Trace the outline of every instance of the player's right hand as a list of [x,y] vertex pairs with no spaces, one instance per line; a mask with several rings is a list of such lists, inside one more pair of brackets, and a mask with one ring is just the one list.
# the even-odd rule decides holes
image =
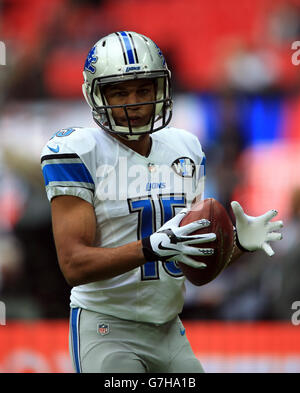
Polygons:
[[192,233],[202,228],[208,227],[210,225],[210,221],[204,219],[193,222],[181,227],[179,225],[188,210],[184,209],[168,221],[157,231],[148,237],[142,239],[143,251],[146,261],[152,261],[156,260],[165,261],[170,260],[183,263],[195,268],[204,268],[207,266],[205,263],[199,262],[191,258],[190,256],[206,256],[214,254],[214,248],[201,248],[189,246],[193,244],[200,244],[213,241],[216,239],[216,235],[213,233],[194,235],[189,235]]

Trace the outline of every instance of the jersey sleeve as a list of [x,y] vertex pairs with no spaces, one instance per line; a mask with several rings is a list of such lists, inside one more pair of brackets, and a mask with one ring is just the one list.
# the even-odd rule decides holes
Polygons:
[[90,164],[92,152],[87,149],[82,149],[77,138],[70,135],[64,138],[55,137],[50,139],[42,151],[41,160],[41,166],[48,198],[50,202],[54,197],[62,195],[69,195],[78,197],[92,204],[95,188],[95,184],[91,172],[91,166]]

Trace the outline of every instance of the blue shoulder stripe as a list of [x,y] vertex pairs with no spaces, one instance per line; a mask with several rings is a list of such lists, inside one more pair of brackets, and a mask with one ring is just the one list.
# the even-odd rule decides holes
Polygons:
[[46,187],[49,183],[58,181],[65,182],[80,182],[89,183],[93,185],[95,184],[89,172],[83,163],[67,163],[63,164],[62,163],[58,164],[48,164],[43,167],[43,173]]

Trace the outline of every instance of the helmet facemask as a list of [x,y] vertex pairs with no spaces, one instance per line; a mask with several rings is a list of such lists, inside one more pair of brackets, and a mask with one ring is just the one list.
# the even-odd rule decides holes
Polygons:
[[[101,128],[108,132],[120,135],[128,139],[139,139],[141,135],[153,133],[167,126],[171,120],[172,114],[172,104],[170,86],[170,76],[167,70],[147,72],[139,72],[129,73],[120,78],[120,75],[114,75],[96,78],[93,81],[90,94],[94,120]],[[136,79],[153,79],[155,83],[156,100],[152,101],[147,101],[133,104],[113,105],[109,105],[105,96],[104,91],[106,86]],[[135,107],[145,105],[152,105],[152,115],[148,124],[138,127],[131,126],[128,111],[129,108]],[[123,126],[117,125],[112,113],[112,108],[123,108],[125,116],[127,120],[127,126]]]

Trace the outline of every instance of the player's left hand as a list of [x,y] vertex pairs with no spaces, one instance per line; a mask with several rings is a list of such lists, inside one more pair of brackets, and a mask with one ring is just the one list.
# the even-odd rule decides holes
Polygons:
[[271,210],[260,216],[256,217],[249,216],[244,213],[243,209],[239,203],[235,201],[231,201],[231,206],[236,219],[237,243],[245,251],[255,251],[261,249],[268,255],[271,256],[275,254],[269,243],[271,241],[282,240],[282,234],[276,231],[283,227],[283,221],[277,221],[269,222],[279,213],[275,210]]

